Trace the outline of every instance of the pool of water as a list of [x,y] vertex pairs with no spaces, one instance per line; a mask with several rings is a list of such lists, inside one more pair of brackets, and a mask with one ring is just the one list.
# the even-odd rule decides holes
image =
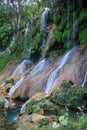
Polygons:
[[7,124],[11,124],[15,122],[17,121],[15,120],[17,120],[19,116],[20,110],[21,107],[19,107],[17,108],[7,109],[6,121],[5,119],[6,123]]

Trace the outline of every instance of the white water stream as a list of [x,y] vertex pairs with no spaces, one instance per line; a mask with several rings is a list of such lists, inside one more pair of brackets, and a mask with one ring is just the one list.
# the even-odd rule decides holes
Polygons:
[[22,77],[10,90],[8,94],[8,95],[12,96],[17,88],[18,88],[24,79],[24,77]]
[[45,92],[45,93],[49,93],[47,92],[52,88],[53,84],[57,81],[55,80],[59,80],[63,72],[64,67],[69,61],[74,52],[75,52],[76,48],[75,46],[74,48],[70,50],[60,59],[58,67],[55,69],[49,77],[47,81]]
[[82,87],[84,87],[87,81],[87,68],[86,71],[82,84]]
[[52,60],[48,58],[45,58],[39,62],[32,70],[30,73],[30,76],[33,76],[44,69],[50,64],[53,62]]
[[28,60],[23,60],[23,62],[18,65],[14,71],[12,75],[13,77],[21,74],[26,70],[29,64],[33,64],[32,61]]

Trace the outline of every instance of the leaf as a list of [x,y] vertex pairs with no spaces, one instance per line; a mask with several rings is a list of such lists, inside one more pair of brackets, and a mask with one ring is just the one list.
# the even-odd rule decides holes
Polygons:
[[64,126],[68,124],[68,117],[64,115],[63,115],[59,117],[59,120],[60,124],[64,125]]

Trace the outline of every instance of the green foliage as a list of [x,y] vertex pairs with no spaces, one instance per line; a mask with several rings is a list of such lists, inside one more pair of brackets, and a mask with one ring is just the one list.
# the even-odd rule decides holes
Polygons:
[[20,57],[24,54],[25,48],[25,44],[23,43],[25,43],[24,30],[22,30],[17,36],[15,40],[13,45],[8,47],[10,48],[11,51],[11,54],[15,55],[19,58]]
[[5,53],[5,54],[0,56],[0,60],[1,58],[0,63],[0,70],[1,70],[5,67],[6,63],[10,60],[10,54],[9,53]]
[[36,112],[36,107],[37,101],[34,99],[30,100],[30,101],[26,106],[25,110],[27,114],[31,114]]
[[48,125],[49,123],[49,119],[47,118],[40,118],[42,119],[38,119],[36,122],[37,125],[39,126]]
[[[38,5],[37,4],[33,4],[33,5],[26,6],[23,10],[22,15],[23,20],[24,18],[28,20],[31,20],[36,14],[38,10]],[[28,16],[30,17],[27,17]]]
[[61,125],[66,126],[68,125],[69,119],[69,111],[67,107],[66,110],[66,111],[63,115],[59,116],[59,121]]
[[40,108],[44,109],[48,109],[52,106],[51,105],[44,103],[43,102],[40,106]]
[[57,13],[54,13],[53,18],[52,16],[53,19],[54,24],[55,23],[59,23],[61,19],[61,15],[58,14],[58,11]]
[[62,33],[63,32],[59,31],[59,27],[57,26],[54,31],[54,35],[57,42],[61,42],[62,40]]
[[87,29],[86,28],[80,32],[79,35],[79,40],[81,45],[87,45]]
[[32,44],[33,48],[35,48],[37,50],[39,48],[39,44],[41,39],[41,34],[39,33],[37,33],[33,39]]
[[55,51],[50,51],[48,54],[48,56],[54,58],[52,57],[57,57],[59,54],[60,56],[61,50],[57,51],[59,50],[53,50]]
[[84,97],[87,93],[87,92],[86,88],[85,90],[78,86],[72,87],[70,86],[72,86],[69,82],[63,81],[60,87],[60,89],[59,89],[54,93],[53,98],[53,102],[58,105],[59,104],[66,106],[69,106],[67,107],[72,106],[73,106],[77,108],[78,106],[82,106],[85,105]]
[[74,87],[76,88],[72,88],[71,97],[72,97],[69,102],[69,104],[73,106],[78,106],[76,107],[81,106],[85,105],[84,97],[87,93],[87,92],[86,88],[85,90],[79,87]]
[[4,69],[5,66],[8,61],[13,60],[17,61],[17,56],[14,54],[12,54],[12,55],[7,52],[5,53],[4,54],[0,56],[0,71]]
[[[59,116],[59,122],[53,121],[54,122],[49,122],[49,119],[48,118],[44,118],[40,119],[36,122],[37,126],[33,129],[36,130],[47,130],[45,129],[50,130],[87,130],[87,115],[83,113],[82,115],[75,115],[79,118],[76,120],[77,119],[71,120],[71,117],[70,119],[69,114],[67,110],[64,114],[64,115]],[[20,123],[23,124],[19,127],[21,127],[20,130],[25,130],[24,123]],[[31,130],[29,129],[28,129],[26,130]],[[40,125],[41,124],[43,125]]]
[[12,23],[10,19],[10,17],[9,19],[5,12],[1,9],[0,10],[0,50],[4,50],[9,44],[10,36],[12,32],[13,26],[12,27]]
[[87,9],[85,10],[84,8],[82,11],[81,9],[80,16],[81,19],[86,19],[87,21]]
[[67,42],[67,38],[68,30],[65,29],[62,36],[62,42],[66,43]]
[[55,104],[68,105],[66,103],[69,97],[69,94],[68,87],[71,85],[69,84],[64,81],[63,81],[61,85],[60,90],[55,91],[54,95],[53,96],[53,101]]
[[62,16],[62,20],[60,21],[59,30],[59,31],[63,32],[65,28],[66,22],[66,17],[64,16]]

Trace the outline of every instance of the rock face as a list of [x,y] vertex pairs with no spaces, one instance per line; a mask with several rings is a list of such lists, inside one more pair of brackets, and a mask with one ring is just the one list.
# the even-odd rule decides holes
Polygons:
[[54,99],[52,99],[54,103],[55,104],[59,105],[60,103],[60,105],[72,108],[76,108],[77,110],[78,107],[82,107],[83,110],[86,110],[87,108],[87,100],[86,102],[87,94],[87,88],[84,89],[77,85],[72,85],[72,83],[68,81],[62,81],[62,82],[58,89],[51,95],[53,95],[52,98]]
[[12,97],[13,98],[18,97],[18,96],[26,98],[27,97],[32,97],[35,93],[39,92],[43,92],[45,89],[46,82],[49,75],[52,71],[54,68],[54,66],[52,69],[52,66],[47,67],[43,72],[41,72],[34,76],[27,76],[25,79],[16,90],[13,94]]
[[15,62],[13,61],[9,61],[11,62],[8,62],[5,68],[1,73],[0,71],[0,82],[1,82],[7,79],[8,77],[9,79],[9,77],[12,73],[16,66]]
[[61,84],[62,80],[66,80],[70,81],[74,84],[75,84],[79,85],[83,87],[87,87],[87,46],[83,46],[85,47],[78,47],[77,50],[73,55],[69,62],[65,67],[63,71],[63,73],[60,79],[61,80],[56,81],[56,82],[53,86],[51,90],[51,92],[57,89],[60,84]]
[[73,56],[71,60],[67,66],[65,67],[64,74],[66,74],[65,79],[66,79],[73,82],[75,84],[81,85],[82,87],[83,87],[86,86],[87,86],[86,82],[87,84],[87,78],[84,85],[85,86],[83,86],[82,85],[82,84],[84,80],[87,68],[87,46],[85,47],[78,47],[77,51],[76,52]]
[[[12,91],[11,98],[15,98],[19,96],[20,97],[26,98],[27,97],[31,97],[36,94],[34,93],[40,92],[44,92],[45,90],[46,85],[48,78],[51,74],[58,66],[60,60],[58,59],[52,64],[47,65],[44,69],[34,74],[34,71],[32,76],[30,73],[32,68],[31,66],[27,66],[29,67],[23,71],[23,74],[19,74],[19,70],[18,73],[18,75],[15,75],[14,80],[14,85],[11,84],[9,88],[11,92],[12,89]],[[73,83],[74,84],[81,85],[79,86],[86,87],[87,85],[87,46],[78,46],[71,58],[69,58],[69,60],[67,64],[66,63],[62,70],[62,74],[59,80],[58,73],[55,77],[54,80],[56,81],[51,87],[51,92],[56,90],[60,84],[61,84],[62,80],[67,80]],[[6,69],[3,71],[7,72]],[[12,75],[14,74],[15,70],[14,71]],[[10,73],[12,72],[10,71],[9,71]],[[9,67],[10,69],[10,64]],[[10,81],[9,79],[8,81]],[[7,86],[6,88],[8,88]],[[13,86],[13,90],[12,88]],[[16,68],[17,70],[17,67]],[[21,71],[22,73],[22,70]]]

